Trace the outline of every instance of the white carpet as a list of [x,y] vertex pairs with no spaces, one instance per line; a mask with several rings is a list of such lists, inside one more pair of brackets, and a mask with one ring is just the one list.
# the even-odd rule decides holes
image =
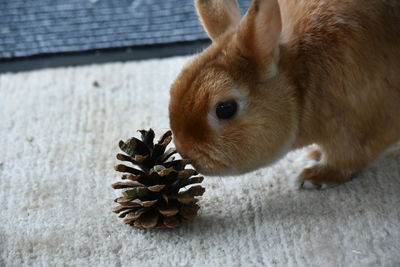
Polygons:
[[[136,134],[136,129],[152,127],[160,133],[169,127],[167,110],[170,84],[187,58],[168,59],[122,64],[111,64],[0,75],[0,266],[264,266],[400,266],[400,156],[384,159],[365,171],[360,177],[345,185],[324,191],[298,191],[291,188],[287,172],[293,169],[292,161],[302,152],[292,153],[272,167],[239,177],[207,178],[203,184],[208,189],[201,201],[201,215],[193,222],[175,230],[136,230],[125,225],[111,211],[116,193],[110,186],[120,176],[113,170],[118,141]],[[94,81],[99,83],[99,87],[92,86]]]

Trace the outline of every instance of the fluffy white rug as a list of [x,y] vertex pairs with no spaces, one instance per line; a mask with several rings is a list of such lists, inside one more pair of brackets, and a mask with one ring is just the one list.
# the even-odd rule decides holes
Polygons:
[[[170,84],[188,57],[160,60],[56,69],[14,74],[0,74],[0,266],[62,266],[66,265],[83,266],[394,266],[400,266],[400,156],[386,158],[377,163],[348,184],[324,191],[299,191],[291,188],[288,173],[296,168],[293,162],[303,151],[293,152],[273,166],[239,177],[213,178],[207,176],[203,185],[208,189],[201,201],[201,215],[193,222],[175,230],[138,230],[126,226],[111,211],[116,193],[110,186],[120,176],[113,170],[118,141],[136,134],[136,129],[153,127],[160,133],[169,127],[167,110]],[[98,87],[93,85],[94,80],[98,82]]]

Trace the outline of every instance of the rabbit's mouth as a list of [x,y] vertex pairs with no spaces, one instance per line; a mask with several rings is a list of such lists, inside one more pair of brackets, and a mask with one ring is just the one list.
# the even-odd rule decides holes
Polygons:
[[195,170],[204,175],[212,176],[221,175],[228,175],[231,171],[227,169],[226,170],[226,166],[222,166],[210,163],[209,162],[199,163],[199,161],[192,160],[192,165],[195,169]]
[[228,175],[234,172],[232,165],[227,162],[224,158],[218,156],[215,151],[211,151],[196,148],[190,151],[193,153],[189,153],[188,157],[192,162],[192,166],[200,173],[204,175],[214,176],[215,175]]
[[233,170],[229,170],[229,164],[222,159],[216,156],[216,151],[211,151],[203,146],[199,145],[195,145],[190,147],[190,149],[183,149],[179,142],[175,138],[175,143],[176,149],[179,153],[184,159],[188,159],[191,161],[191,165],[195,168],[195,170],[202,174],[207,175],[222,175],[227,174]]

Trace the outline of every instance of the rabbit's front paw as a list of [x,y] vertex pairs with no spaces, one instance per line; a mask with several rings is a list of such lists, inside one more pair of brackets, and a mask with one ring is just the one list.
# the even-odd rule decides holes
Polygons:
[[297,178],[298,188],[301,189],[325,189],[330,188],[338,184],[339,183],[327,183],[330,182],[332,177],[333,179],[337,174],[334,172],[330,172],[326,170],[324,165],[320,164],[316,164],[312,166],[307,168],[304,168],[300,174]]
[[314,146],[308,150],[295,160],[294,163],[293,169],[298,171],[296,173],[292,173],[292,177],[293,185],[296,189],[326,189],[334,186],[339,183],[336,178],[342,174],[332,169],[328,168],[323,164],[323,156],[321,150],[317,147]]
[[305,169],[311,168],[316,165],[320,162],[322,158],[322,154],[319,148],[315,146],[307,150],[294,160],[293,165],[289,174],[292,182],[292,186],[297,189],[316,189],[321,187],[310,182],[306,180],[300,179],[301,175]]

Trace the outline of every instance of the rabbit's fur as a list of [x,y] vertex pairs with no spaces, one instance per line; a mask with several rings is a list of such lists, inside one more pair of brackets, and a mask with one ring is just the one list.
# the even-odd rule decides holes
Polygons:
[[[170,121],[177,150],[194,161],[195,167],[204,174],[239,174],[270,164],[291,150],[315,143],[320,147],[309,155],[318,160],[314,166],[305,169],[299,176],[299,181],[308,181],[315,184],[335,184],[344,182],[380,156],[385,150],[400,139],[400,0],[254,0],[241,21],[236,0],[197,0],[196,5],[200,18],[212,41],[212,45],[187,64],[171,87]],[[234,99],[239,105],[238,113],[231,120],[219,120],[215,114],[216,105],[222,101]]]

